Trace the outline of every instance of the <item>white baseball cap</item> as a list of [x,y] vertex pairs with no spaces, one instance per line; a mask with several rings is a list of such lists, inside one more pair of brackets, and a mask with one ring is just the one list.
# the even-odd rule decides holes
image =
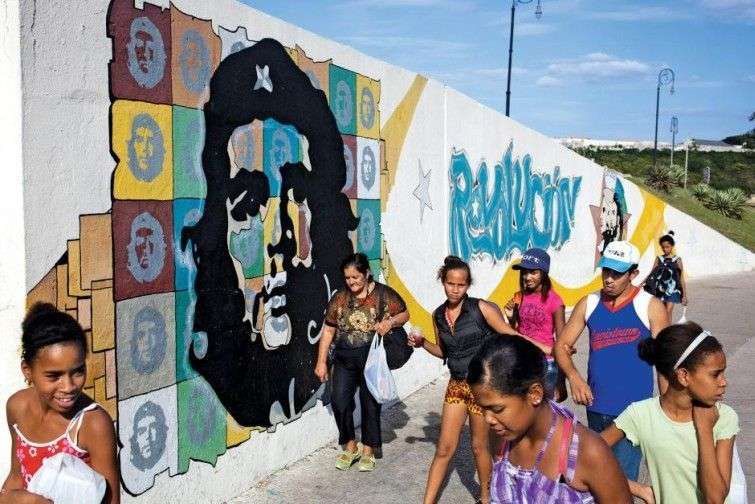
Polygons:
[[637,247],[628,241],[613,241],[608,244],[604,251],[598,266],[602,268],[607,268],[618,272],[623,273],[630,269],[634,265],[638,265],[640,260],[640,253]]

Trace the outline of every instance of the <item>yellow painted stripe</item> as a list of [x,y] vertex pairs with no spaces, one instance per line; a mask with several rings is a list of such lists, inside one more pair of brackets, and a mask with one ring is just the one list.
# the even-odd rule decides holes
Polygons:
[[393,186],[400,156],[409,128],[412,123],[415,111],[428,80],[425,76],[417,75],[404,97],[385,124],[381,131],[381,138],[385,141],[386,151],[386,161],[387,175],[380,183],[386,182],[381,187],[381,211],[385,212],[389,192]]

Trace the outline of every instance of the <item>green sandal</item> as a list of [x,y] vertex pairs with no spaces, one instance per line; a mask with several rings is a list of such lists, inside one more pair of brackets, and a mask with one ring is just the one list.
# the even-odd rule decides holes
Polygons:
[[363,456],[359,462],[358,467],[359,472],[370,472],[374,470],[376,466],[376,460],[374,454]]
[[360,459],[361,455],[361,450],[358,448],[356,452],[352,452],[344,450],[337,458],[336,462],[335,467],[340,470],[347,470],[356,462]]

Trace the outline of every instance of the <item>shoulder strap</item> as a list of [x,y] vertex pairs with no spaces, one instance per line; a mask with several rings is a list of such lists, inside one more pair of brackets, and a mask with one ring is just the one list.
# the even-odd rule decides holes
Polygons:
[[632,302],[636,313],[639,318],[648,330],[650,330],[649,309],[649,305],[653,298],[653,296],[644,290],[640,290],[635,296]]
[[573,419],[565,417],[562,429],[561,442],[559,450],[558,469],[558,473],[567,476],[567,472],[569,460],[569,454],[573,431]]
[[504,439],[500,446],[497,456],[499,460],[503,460],[508,450],[509,444],[509,442],[505,440]]
[[596,293],[591,293],[587,295],[586,302],[586,307],[584,319],[585,323],[586,323],[594,311],[597,307],[600,301],[600,296]]
[[386,307],[385,290],[382,285],[375,281],[375,289],[379,289],[378,296],[378,322],[384,318],[385,314]]
[[98,407],[98,403],[94,402],[82,409],[72,418],[66,430],[66,433],[76,446],[78,444],[78,437],[85,413],[89,411],[93,410]]

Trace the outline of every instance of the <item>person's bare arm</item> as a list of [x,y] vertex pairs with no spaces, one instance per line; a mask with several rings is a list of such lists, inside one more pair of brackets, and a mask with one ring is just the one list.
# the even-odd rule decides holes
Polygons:
[[[556,340],[561,333],[562,333],[564,329],[566,324],[565,315],[565,308],[563,304],[552,314],[553,320],[553,324]],[[552,348],[550,352],[552,354]]]
[[433,319],[433,328],[435,336],[435,343],[432,342],[425,338],[422,339],[422,347],[431,354],[439,358],[444,358],[444,353],[442,348],[439,343],[440,339],[436,325]]
[[16,456],[16,435],[12,426],[16,422],[16,411],[19,406],[19,394],[18,392],[8,399],[6,406],[6,418],[11,440],[10,461],[11,465],[9,473],[0,489],[0,504],[52,504],[52,502],[42,496],[26,491],[23,486],[23,481],[19,462]]
[[528,341],[539,348],[544,354],[550,354],[551,348],[541,343],[534,339],[520,333],[515,330],[506,322],[500,309],[497,305],[484,300],[479,300],[479,307],[488,325],[500,334],[520,337]]
[[668,313],[662,301],[655,297],[651,297],[648,308],[648,314],[650,326],[650,330],[653,337],[656,337],[658,333],[670,325]]
[[641,499],[648,504],[655,504],[655,499],[654,492],[652,486],[642,484],[632,480],[627,480],[630,491],[632,495]]
[[625,438],[625,433],[614,424],[613,423],[599,434],[609,447],[613,447],[617,443]]
[[583,427],[580,433],[580,449],[578,457],[578,468],[574,478],[584,483],[599,504],[632,504],[632,499],[628,483],[616,459],[608,446],[601,437]]
[[587,301],[587,297],[583,297],[576,305],[563,329],[558,335],[557,341],[553,348],[553,353],[558,365],[563,371],[569,381],[572,397],[576,403],[586,405],[591,405],[593,400],[593,395],[591,389],[575,367],[572,357],[572,351],[576,346],[577,341],[585,327],[585,317]]
[[688,302],[687,289],[686,281],[683,266],[682,260],[680,257],[677,262],[678,262],[679,275],[681,286],[681,291],[682,295],[681,300],[683,306],[687,306]]
[[117,458],[116,439],[112,420],[104,410],[96,409],[85,415],[79,436],[80,444],[90,453],[90,464],[93,469],[105,478],[107,486],[106,494],[102,502],[108,504],[120,504],[120,476]]
[[722,504],[728,495],[731,476],[731,468],[734,438],[714,442],[713,428],[718,418],[718,412],[717,407],[693,406],[693,419],[698,447],[698,460],[697,475],[699,488],[704,497],[707,504]]
[[382,337],[394,328],[402,326],[410,319],[409,311],[405,310],[401,312],[375,324],[375,329]]
[[[632,480],[627,480],[631,494],[642,499],[649,504],[654,504],[655,501],[652,486],[644,485]],[[614,424],[612,424],[601,432],[600,436],[606,443],[609,447],[613,447],[617,443],[625,438],[625,433]]]
[[497,332],[501,334],[516,336],[522,336],[506,322],[500,309],[496,304],[480,299],[478,305],[480,310],[488,325]]
[[[650,325],[651,336],[654,338],[658,335],[658,333],[670,325],[668,313],[664,305],[664,303],[657,298],[651,297],[648,309],[648,314]],[[668,387],[668,380],[656,370],[656,375],[658,383],[658,390],[661,395],[665,393]]]
[[315,374],[322,383],[328,379],[327,358],[329,349],[334,337],[336,331],[335,327],[326,324],[323,328],[318,347],[318,356],[315,368]]

